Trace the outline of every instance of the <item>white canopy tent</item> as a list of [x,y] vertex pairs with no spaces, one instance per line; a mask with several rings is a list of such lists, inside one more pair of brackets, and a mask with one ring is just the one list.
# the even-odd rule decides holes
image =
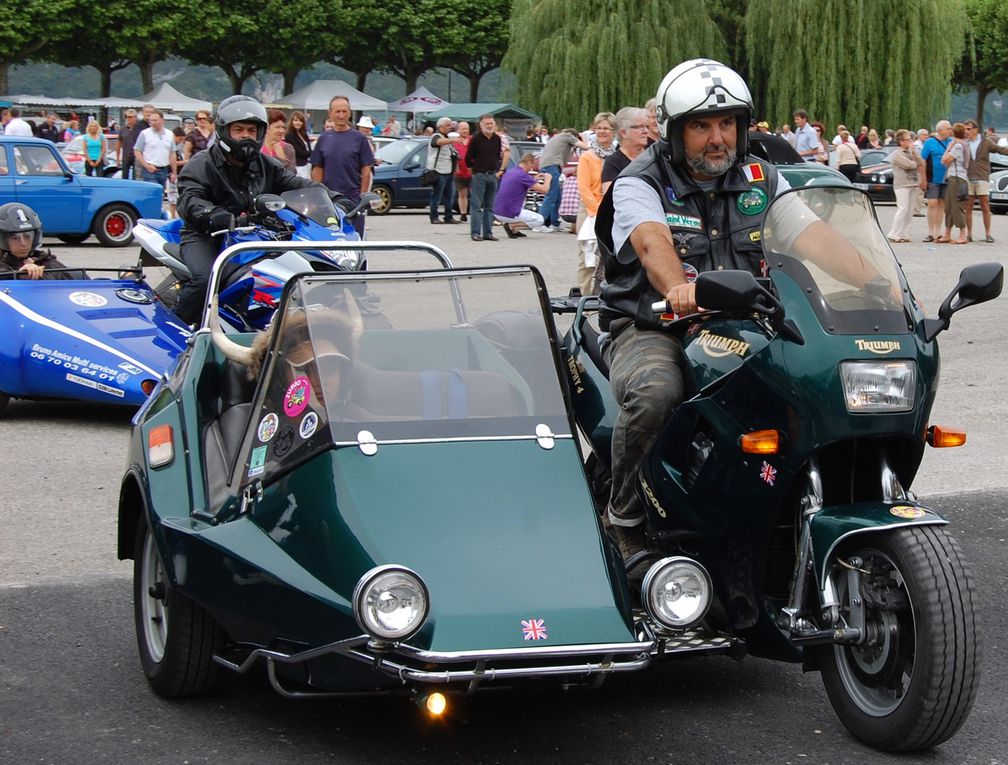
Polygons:
[[111,97],[104,99],[97,99],[97,103],[110,107],[137,107],[149,103],[158,108],[173,112],[194,112],[202,110],[210,111],[212,107],[211,102],[186,96],[168,83],[162,83],[151,92],[133,99]]
[[452,105],[438,97],[425,87],[421,86],[412,93],[397,101],[388,103],[388,110],[413,113],[431,112]]
[[292,107],[303,110],[328,110],[330,101],[335,96],[343,96],[348,99],[352,110],[357,111],[383,111],[387,109],[386,102],[379,100],[357,90],[344,81],[338,80],[317,80],[289,94],[281,96],[279,100]]
[[19,105],[32,106],[70,108],[75,107],[95,107],[104,105],[104,100],[97,98],[56,98],[27,94],[16,94],[18,95],[0,96],[0,100]]

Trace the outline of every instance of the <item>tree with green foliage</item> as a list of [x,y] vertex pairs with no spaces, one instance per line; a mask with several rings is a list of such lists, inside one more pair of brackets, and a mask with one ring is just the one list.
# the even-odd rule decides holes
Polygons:
[[509,24],[512,0],[482,0],[478,13],[472,14],[468,22],[448,30],[451,34],[450,46],[438,54],[438,63],[465,76],[469,83],[469,102],[477,102],[480,82],[484,75],[500,67],[501,62],[508,47],[509,35]]
[[69,38],[77,26],[71,14],[76,4],[71,0],[22,0],[18,2],[8,2],[0,4],[0,93],[8,94],[8,73],[12,65],[23,63],[48,44],[54,44]]
[[133,62],[121,52],[127,47],[128,41],[137,31],[136,26],[145,20],[138,19],[130,4],[106,3],[86,3],[73,12],[75,31],[67,39],[49,42],[32,57],[37,61],[52,62],[68,67],[91,66],[100,74],[100,97],[109,97],[111,93],[111,79],[114,72],[127,68]]
[[749,62],[749,81],[756,103],[756,114],[775,123],[789,121],[794,109],[805,108],[811,117],[831,126],[841,122],[851,125],[869,124],[880,128],[918,127],[948,113],[951,78],[963,50],[968,22],[961,0],[904,0],[898,4],[879,2],[854,3],[846,0],[750,0],[744,23],[745,47]]
[[342,0],[342,22],[319,29],[328,51],[325,60],[356,75],[355,89],[364,92],[368,74],[379,69],[387,54],[379,43],[385,33],[385,29],[391,13],[384,3],[375,4],[373,0]]
[[381,37],[375,42],[378,50],[382,55],[377,70],[397,75],[405,81],[405,95],[414,92],[419,76],[436,66],[439,58],[450,45],[448,41],[454,31],[456,38],[462,33],[461,20],[468,15],[475,16],[482,12],[481,8],[466,0],[384,0],[382,5],[386,14],[386,20]]
[[250,15],[243,7],[217,2],[204,2],[190,23],[191,31],[180,39],[176,50],[190,62],[220,68],[228,78],[233,95],[242,93],[245,83],[258,72],[269,68],[272,57],[272,43],[278,32],[261,14]]
[[598,110],[615,110],[627,105],[640,105],[653,96],[663,76],[678,62],[700,56],[722,59],[727,51],[722,34],[709,17],[707,0],[588,0],[576,4],[565,0],[514,0],[510,26],[511,43],[502,65],[516,76],[515,98],[520,105],[542,114],[551,126],[584,126]]
[[1008,91],[1008,4],[1001,0],[964,0],[965,9],[972,25],[971,42],[963,56],[955,75],[954,82],[959,91],[975,89],[977,98],[976,117],[978,123],[983,126],[986,97],[993,91]]
[[[343,4],[337,0],[319,4],[316,0],[266,0],[257,13],[261,23],[270,28],[269,54],[267,58],[266,70],[283,76],[283,93],[291,93],[294,89],[294,81],[302,70],[311,68],[316,62],[323,60],[333,44],[334,31],[344,29],[347,23],[348,13]],[[313,28],[330,32],[313,33]]]
[[198,0],[172,0],[171,4],[160,0],[129,0],[131,18],[137,20],[129,25],[129,33],[122,36],[124,43],[121,53],[137,65],[140,70],[143,93],[148,93],[154,89],[153,69],[155,64],[180,51],[180,44],[190,36],[201,32],[206,12],[217,4]]

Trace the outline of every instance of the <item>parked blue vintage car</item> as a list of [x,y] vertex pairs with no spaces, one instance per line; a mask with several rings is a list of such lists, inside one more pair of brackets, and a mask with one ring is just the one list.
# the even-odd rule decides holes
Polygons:
[[104,246],[126,246],[132,241],[132,228],[138,218],[161,218],[163,189],[154,183],[84,176],[73,173],[54,144],[46,140],[12,136],[0,136],[0,204],[17,201],[32,207],[42,219],[44,233],[70,243],[80,243],[93,233]]

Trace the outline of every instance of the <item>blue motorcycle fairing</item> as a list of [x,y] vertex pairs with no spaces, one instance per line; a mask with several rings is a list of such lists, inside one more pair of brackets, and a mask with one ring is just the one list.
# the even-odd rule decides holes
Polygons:
[[0,322],[6,331],[0,335],[0,390],[14,397],[66,398],[138,406],[148,398],[141,386],[145,380],[157,380],[172,366],[185,347],[189,330],[155,298],[149,287],[140,280],[86,280],[7,281],[0,295]]

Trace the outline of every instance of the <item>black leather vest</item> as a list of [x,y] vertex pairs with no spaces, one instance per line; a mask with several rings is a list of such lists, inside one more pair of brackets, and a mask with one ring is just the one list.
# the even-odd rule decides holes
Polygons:
[[[675,248],[689,277],[704,271],[730,269],[750,270],[756,276],[762,275],[761,228],[767,207],[777,192],[778,174],[772,165],[751,157],[737,164],[718,179],[716,191],[703,191],[688,175],[680,173],[658,154],[658,144],[653,144],[623,171],[619,177],[637,177],[651,185],[660,196]],[[606,283],[602,290],[601,326],[606,330],[611,320],[622,317],[632,318],[639,328],[660,329],[663,323],[651,310],[652,304],[665,298],[654,290],[628,238],[621,251],[623,263],[614,255],[612,233],[613,208],[611,187],[600,206],[596,223],[596,232],[604,259]]]

